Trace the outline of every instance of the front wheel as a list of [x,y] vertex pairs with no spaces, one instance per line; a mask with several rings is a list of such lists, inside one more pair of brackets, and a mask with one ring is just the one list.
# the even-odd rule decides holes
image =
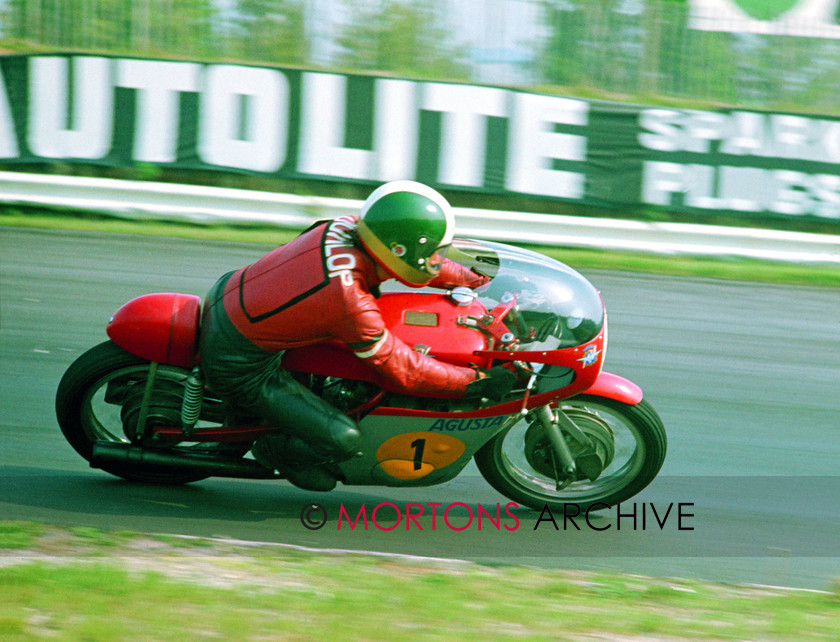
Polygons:
[[499,492],[520,504],[539,510],[548,505],[550,509],[562,511],[565,504],[574,504],[584,512],[591,506],[596,509],[615,505],[637,494],[654,479],[663,464],[666,452],[666,435],[661,419],[646,399],[635,405],[590,395],[579,395],[558,404],[590,438],[596,438],[605,467],[595,479],[564,479],[546,459],[546,450],[551,446],[539,434],[540,427],[523,419],[489,441],[475,456],[477,466],[483,477]]
[[[90,462],[94,441],[127,443],[135,440],[134,432],[146,382],[149,376],[150,362],[129,353],[112,342],[107,341],[92,348],[80,356],[66,371],[60,382],[56,397],[56,412],[59,425],[66,439],[81,456]],[[147,418],[147,425],[180,425],[180,410],[187,371],[173,366],[159,365]],[[142,465],[113,463],[102,466],[105,471],[131,481],[164,484],[181,484],[204,479],[203,475],[162,470]],[[248,447],[219,444],[182,444],[172,449],[194,453],[243,455]],[[205,408],[221,402],[205,399]]]

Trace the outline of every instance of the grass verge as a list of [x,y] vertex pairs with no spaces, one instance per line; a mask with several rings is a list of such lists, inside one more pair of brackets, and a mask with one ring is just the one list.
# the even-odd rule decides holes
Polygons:
[[278,546],[249,546],[241,543],[98,531],[17,522],[0,524],[0,640],[52,637],[68,640],[108,640],[141,637],[146,640],[218,637],[229,639],[402,639],[407,637],[497,639],[615,638],[628,639],[840,639],[840,585],[825,593],[593,573],[513,568],[489,568],[469,563],[343,554],[319,554]]
[[[840,288],[840,269],[831,265],[810,265],[737,258],[725,258],[674,256],[543,246],[531,248],[558,259],[578,269],[603,269],[769,283],[778,283]],[[287,242],[297,235],[297,231],[262,225],[191,224],[182,222],[155,220],[140,221],[75,212],[7,208],[0,210],[0,226],[25,227],[74,231],[103,232],[173,237],[202,240],[258,243],[275,245]]]

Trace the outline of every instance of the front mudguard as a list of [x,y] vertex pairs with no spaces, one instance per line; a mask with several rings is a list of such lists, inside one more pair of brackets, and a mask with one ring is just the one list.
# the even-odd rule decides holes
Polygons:
[[598,376],[593,385],[579,394],[584,394],[602,397],[628,404],[633,405],[640,403],[643,398],[643,391],[639,386],[629,380],[614,374],[602,371]]

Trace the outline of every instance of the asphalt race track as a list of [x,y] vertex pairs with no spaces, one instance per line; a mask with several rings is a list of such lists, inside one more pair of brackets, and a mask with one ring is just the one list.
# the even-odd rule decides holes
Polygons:
[[[284,482],[213,479],[182,487],[146,486],[125,482],[89,467],[62,438],[53,411],[54,392],[62,372],[81,352],[105,339],[104,326],[112,312],[129,298],[153,291],[180,291],[203,295],[221,273],[255,260],[265,248],[247,245],[2,228],[0,240],[0,520],[18,520],[278,542],[320,548],[367,550],[549,567],[593,569],[825,589],[840,573],[840,298],[835,290],[603,272],[586,273],[605,296],[610,318],[608,369],[636,381],[663,417],[669,436],[669,453],[660,477],[630,503],[586,521],[519,509],[505,512],[506,499],[489,488],[472,465],[454,482],[427,489],[398,490],[373,487],[342,487],[325,496],[301,491]],[[378,523],[394,530],[338,524],[342,508],[352,517],[385,503]],[[327,515],[326,527],[313,531],[303,526],[300,515],[313,501],[321,504]],[[493,516],[501,504],[498,522],[474,519],[480,506]],[[395,507],[423,517],[396,522]]]

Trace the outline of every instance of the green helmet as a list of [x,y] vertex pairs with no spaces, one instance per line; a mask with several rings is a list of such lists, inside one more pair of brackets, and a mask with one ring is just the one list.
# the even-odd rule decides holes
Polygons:
[[373,258],[392,275],[408,285],[424,285],[434,278],[440,271],[442,257],[452,240],[454,229],[454,216],[449,204],[442,195],[428,186],[413,181],[401,180],[384,184],[371,193],[363,205],[357,230],[360,241]]

